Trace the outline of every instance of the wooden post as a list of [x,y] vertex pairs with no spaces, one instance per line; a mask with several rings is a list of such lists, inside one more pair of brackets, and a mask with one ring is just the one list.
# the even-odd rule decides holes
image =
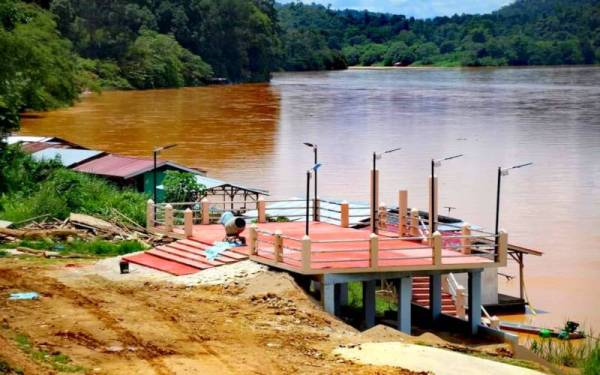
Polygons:
[[210,204],[209,200],[206,197],[201,200],[201,220],[202,225],[209,225],[210,223]]
[[349,205],[347,201],[342,201],[340,207],[340,212],[341,210],[340,217],[341,215],[340,223],[341,227],[346,228],[350,227],[349,226]]
[[463,237],[460,242],[461,242],[461,252],[464,254],[471,254],[471,238],[465,238],[471,236],[471,228],[470,224],[466,223],[465,222],[462,226],[461,230],[461,234]]
[[277,263],[279,263],[283,262],[283,242],[282,233],[280,230],[276,230],[275,233],[274,248],[275,254],[275,259]]
[[442,237],[440,232],[436,231],[433,235],[432,239],[433,259],[433,265],[436,266],[441,266],[442,262]]
[[146,213],[146,227],[149,231],[153,229],[155,225],[155,205],[153,200],[149,199],[147,202]]
[[369,238],[370,240],[370,247],[369,245],[370,253],[369,264],[370,268],[374,270],[378,268],[378,260],[379,244],[379,240],[377,234],[373,233],[371,233]]
[[188,238],[193,236],[193,213],[191,209],[187,208],[184,212],[184,232],[186,237]]
[[411,211],[410,232],[410,236],[413,237],[418,237],[419,235],[419,213],[418,209],[414,208]]
[[378,219],[377,221],[378,229],[385,230],[387,229],[387,210],[386,206],[384,202],[381,202],[378,209]]
[[449,283],[447,274],[443,274],[441,277],[442,291],[446,293],[450,293]]
[[258,218],[258,223],[265,223],[267,222],[266,215],[266,203],[265,198],[261,196],[258,200],[257,202]]
[[464,287],[460,286],[458,286],[456,290],[455,303],[456,307],[457,315],[460,319],[465,319],[466,317],[465,296],[466,298]]
[[436,176],[433,182],[435,193],[433,198],[435,203],[435,212],[431,212],[434,210],[432,203],[431,190],[432,186],[431,181],[431,176],[428,180],[429,192],[429,233],[431,234],[435,231],[433,230],[434,226],[434,223],[437,222],[439,209],[439,203],[438,195],[439,197],[438,180]]
[[399,190],[399,203],[398,208],[399,206],[398,219],[398,233],[399,237],[404,237],[407,233],[406,228],[407,224],[408,204],[408,194],[407,190]]
[[168,203],[165,207],[165,231],[168,233],[172,232],[173,228],[173,224],[174,220],[173,215],[173,207],[169,204]]
[[302,268],[305,273],[309,273],[310,272],[312,268],[311,261],[311,241],[309,236],[308,235],[304,235],[302,239]]
[[497,253],[497,259],[496,261],[498,262],[500,267],[505,267],[507,264],[507,253],[508,239],[508,235],[506,231],[502,229],[499,232],[498,246]]
[[251,224],[249,230],[249,239],[250,255],[256,255],[258,254],[257,241],[258,236],[257,232],[257,228],[256,224]]

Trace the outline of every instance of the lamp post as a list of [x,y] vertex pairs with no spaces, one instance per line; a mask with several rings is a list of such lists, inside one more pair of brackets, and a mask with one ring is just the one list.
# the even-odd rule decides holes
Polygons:
[[429,213],[430,217],[429,218],[431,230],[431,235],[436,232],[435,214],[436,210],[435,203],[435,198],[436,194],[435,189],[435,167],[441,167],[442,162],[458,158],[464,156],[463,154],[456,155],[440,159],[432,159],[431,162],[431,212]]
[[306,172],[306,208],[305,221],[306,219],[305,228],[305,235],[309,236],[310,210],[310,184],[311,174],[314,173],[316,174],[321,165],[320,163],[316,163],[315,165]]
[[523,164],[517,165],[509,168],[503,169],[502,167],[498,167],[497,180],[496,208],[495,226],[496,244],[498,240],[499,228],[499,218],[500,202],[501,182],[502,176],[507,176],[512,169],[517,169],[528,166],[534,164],[531,162]]
[[[314,157],[314,165],[318,164],[318,149],[317,145],[312,143],[306,142],[303,143],[303,144],[313,149]],[[314,192],[315,206],[316,208],[316,202],[318,198],[318,174],[316,170],[315,169],[314,176]],[[317,216],[317,210],[315,209],[313,211],[313,221],[317,221],[318,217]]]
[[161,153],[160,152],[173,148],[177,146],[177,144],[170,144],[165,146],[159,147],[153,149],[153,199],[155,203],[159,203],[157,201],[157,155]]
[[399,148],[391,149],[379,154],[373,151],[372,168],[372,181],[371,212],[371,218],[372,232],[376,234],[378,232],[377,225],[377,214],[378,204],[377,200],[378,192],[378,188],[377,165],[376,167],[377,160],[380,160],[384,154],[389,154],[402,149],[400,146]]

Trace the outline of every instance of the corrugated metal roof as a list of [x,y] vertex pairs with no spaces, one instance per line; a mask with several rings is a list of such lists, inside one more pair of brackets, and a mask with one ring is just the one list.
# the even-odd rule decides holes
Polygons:
[[27,142],[46,142],[52,139],[53,138],[48,137],[36,136],[8,136],[5,141],[9,144],[13,144]]
[[[82,164],[74,168],[74,170],[87,173],[128,179],[153,169],[154,165],[153,160],[149,159],[138,158],[122,156],[113,154],[110,154]],[[157,161],[158,168],[166,163],[163,161]]]
[[103,151],[89,150],[73,149],[53,148],[49,148],[33,153],[32,156],[34,159],[39,161],[44,160],[51,160],[59,158],[61,162],[65,167],[69,167],[74,165],[85,161],[92,158],[103,154]]
[[[125,179],[129,179],[152,170],[155,166],[152,158],[142,158],[130,157],[113,154],[108,155],[86,162],[74,168],[75,171],[120,178]],[[166,166],[183,171],[195,174],[203,173],[197,170],[191,169],[169,161],[160,160],[156,162],[158,168]]]
[[196,178],[197,182],[203,185],[208,189],[211,189],[221,187],[229,186],[243,190],[249,191],[255,193],[266,195],[268,195],[268,191],[256,188],[245,186],[238,184],[227,182],[220,180],[198,175]]

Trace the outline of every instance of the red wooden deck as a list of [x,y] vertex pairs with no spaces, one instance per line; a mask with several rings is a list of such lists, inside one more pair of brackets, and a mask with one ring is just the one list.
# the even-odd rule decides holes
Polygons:
[[[143,254],[124,258],[128,261],[178,275],[191,273],[248,258],[250,251],[248,245],[224,252],[213,261],[206,259],[205,250],[217,241],[223,241],[225,231],[221,225],[195,225],[192,237],[150,250]],[[311,254],[311,273],[345,272],[343,270],[362,271],[374,271],[370,264],[369,240],[370,230],[344,228],[326,223],[310,222]],[[251,258],[256,261],[302,273],[302,238],[305,232],[305,222],[289,222],[258,224],[257,254]],[[400,271],[415,268],[428,269],[438,268],[433,263],[433,256],[431,247],[420,242],[400,239],[390,232],[380,232],[377,268]],[[494,263],[490,259],[473,255],[465,255],[458,251],[445,247],[442,251],[441,266],[458,265],[483,266]],[[283,239],[283,258],[281,262],[275,262],[274,231],[281,231]],[[242,235],[249,238],[248,227]]]

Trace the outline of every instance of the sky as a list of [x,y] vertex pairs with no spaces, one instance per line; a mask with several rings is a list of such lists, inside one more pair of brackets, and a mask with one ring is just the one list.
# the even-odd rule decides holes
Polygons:
[[366,9],[376,12],[384,12],[396,14],[401,14],[418,18],[429,18],[439,16],[450,16],[454,14],[477,14],[488,13],[513,2],[513,0],[301,0],[305,3],[311,3],[313,2],[325,5],[331,4],[332,8],[337,9],[355,9],[362,10]]

